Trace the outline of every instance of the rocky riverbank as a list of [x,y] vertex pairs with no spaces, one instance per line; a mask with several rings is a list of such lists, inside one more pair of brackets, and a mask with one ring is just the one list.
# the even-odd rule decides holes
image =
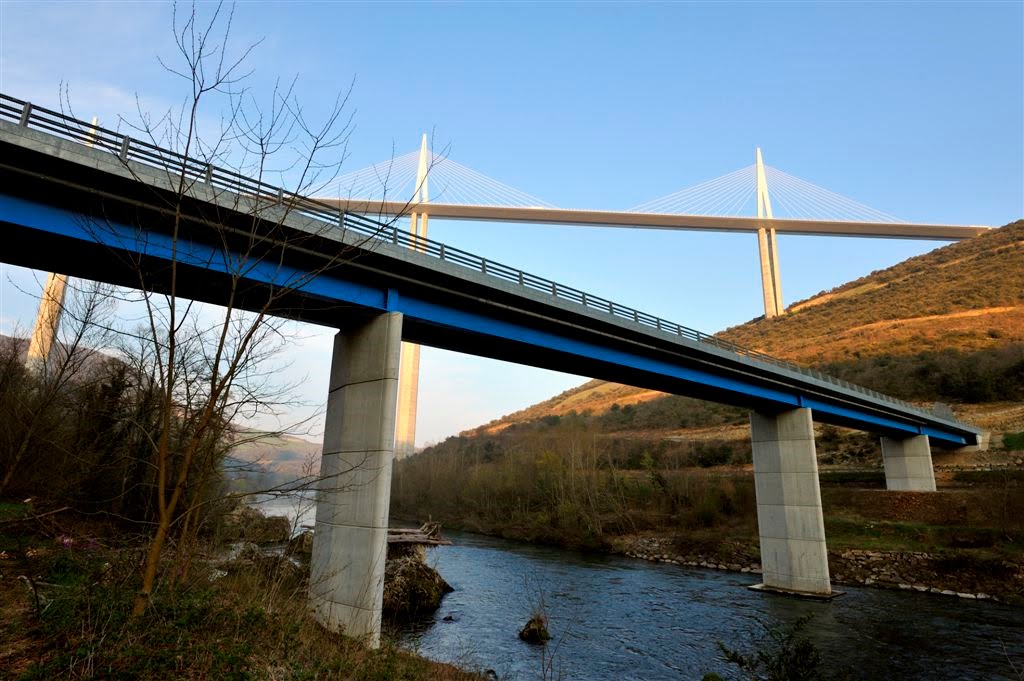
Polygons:
[[[975,600],[988,600],[1024,605],[1024,564],[993,558],[981,558],[964,553],[940,554],[904,551],[849,550],[829,551],[829,566],[833,583],[904,590]],[[664,536],[622,537],[613,544],[613,551],[629,557],[690,567],[697,567],[746,573],[761,574],[761,564],[750,559],[749,552],[738,547],[723,547],[730,556],[723,558],[722,552],[714,556],[692,552],[679,552],[675,538]]]
[[[312,551],[314,531],[307,529],[291,538],[289,519],[283,516],[266,516],[256,508],[240,507],[231,512],[225,525],[228,537],[249,539],[232,546],[228,558],[215,566],[222,574],[255,571],[267,577],[279,579],[290,585],[305,583],[309,578],[309,561]],[[454,590],[426,560],[428,546],[451,544],[442,538],[440,524],[430,522],[417,529],[395,529],[390,531],[384,581],[383,611],[385,616],[393,620],[400,620],[438,609],[445,594]]]

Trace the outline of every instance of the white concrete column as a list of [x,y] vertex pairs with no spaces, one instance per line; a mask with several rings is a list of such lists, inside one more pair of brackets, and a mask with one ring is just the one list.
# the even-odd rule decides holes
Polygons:
[[314,616],[327,627],[366,640],[371,647],[379,646],[394,440],[400,357],[402,315],[396,312],[369,316],[355,315],[335,337],[317,504],[309,593]]
[[763,580],[763,588],[826,596],[832,593],[830,583],[811,410],[800,408],[778,414],[751,413],[751,432]]
[[919,435],[904,439],[896,439],[883,436],[881,442],[887,489],[907,491],[936,491],[929,439],[927,435]]

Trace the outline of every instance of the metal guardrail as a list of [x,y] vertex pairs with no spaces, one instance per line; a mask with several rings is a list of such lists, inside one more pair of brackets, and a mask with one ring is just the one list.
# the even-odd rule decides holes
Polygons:
[[56,136],[112,152],[124,163],[135,161],[220,188],[279,204],[285,204],[304,215],[376,239],[415,250],[454,264],[565,300],[675,336],[715,347],[753,360],[798,373],[891,404],[932,419],[936,418],[965,425],[959,421],[942,417],[901,400],[761,352],[749,349],[690,328],[580,290],[503,264],[436,241],[430,240],[364,216],[343,212],[325,203],[161,147],[0,93],[0,118],[15,121],[22,127],[37,129]]

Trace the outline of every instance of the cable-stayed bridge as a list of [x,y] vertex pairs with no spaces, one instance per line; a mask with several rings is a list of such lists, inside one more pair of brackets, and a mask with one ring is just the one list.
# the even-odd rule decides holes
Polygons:
[[381,216],[413,216],[413,233],[426,237],[426,216],[447,219],[632,228],[750,232],[758,236],[765,315],[771,317],[785,313],[776,235],[783,234],[940,240],[958,240],[981,235],[988,227],[972,225],[926,224],[905,221],[763,163],[760,148],[756,152],[755,164],[621,211],[561,208],[429,150],[424,134],[421,149],[342,175],[337,181],[337,198],[324,199],[344,210]]

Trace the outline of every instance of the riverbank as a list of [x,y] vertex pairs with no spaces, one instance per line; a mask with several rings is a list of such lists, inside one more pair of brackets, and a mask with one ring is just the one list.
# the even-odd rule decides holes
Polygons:
[[[1016,496],[1021,488],[986,485],[992,478],[976,475],[968,488],[948,489],[937,495],[869,489],[851,489],[845,486],[855,474],[827,474],[832,486],[822,487],[832,583],[999,602],[1024,607],[1024,544],[1015,524],[1020,520],[991,512],[1009,490]],[[584,532],[577,524],[562,526],[510,514],[504,521],[479,514],[433,513],[447,528],[514,540],[679,565],[757,574],[761,571],[756,516],[751,512],[707,513],[703,523],[680,521],[669,516],[643,518],[648,528],[621,532]],[[717,497],[716,505],[739,508],[729,497]],[[418,518],[401,507],[395,515],[411,522]],[[734,494],[743,499],[743,491]]]
[[238,559],[227,561],[215,545],[196,546],[187,560],[170,548],[165,557],[167,580],[159,584],[147,611],[136,619],[130,616],[143,548],[136,538],[116,525],[65,512],[44,515],[20,502],[0,505],[0,678],[25,680],[61,678],[203,679],[308,678],[336,677],[362,680],[400,678],[427,681],[471,681],[482,677],[457,667],[428,660],[386,642],[380,649],[370,650],[357,641],[326,631],[308,616],[307,578],[286,559],[261,561]]
[[[989,600],[1024,606],[1024,564],[993,558],[980,558],[966,553],[940,554],[912,551],[886,551],[848,549],[828,552],[832,585],[850,585],[917,592],[973,600]],[[611,552],[634,558],[689,567],[696,567],[744,573],[761,574],[760,562],[751,562],[749,551],[739,550],[730,555],[728,551],[709,554],[677,551],[678,538],[662,536],[616,537]]]
[[[898,590],[972,600],[1000,602],[1016,606],[1024,606],[1024,562],[963,550],[936,552],[890,549],[843,548],[828,551],[832,585],[853,585],[871,588]],[[705,533],[696,536],[667,532],[653,532],[609,537],[583,545],[575,541],[564,542],[554,533],[538,534],[523,527],[483,527],[476,523],[463,524],[449,518],[444,524],[452,529],[511,540],[609,555],[618,555],[652,562],[741,573],[762,574],[756,536],[744,540],[726,536],[715,542]]]

